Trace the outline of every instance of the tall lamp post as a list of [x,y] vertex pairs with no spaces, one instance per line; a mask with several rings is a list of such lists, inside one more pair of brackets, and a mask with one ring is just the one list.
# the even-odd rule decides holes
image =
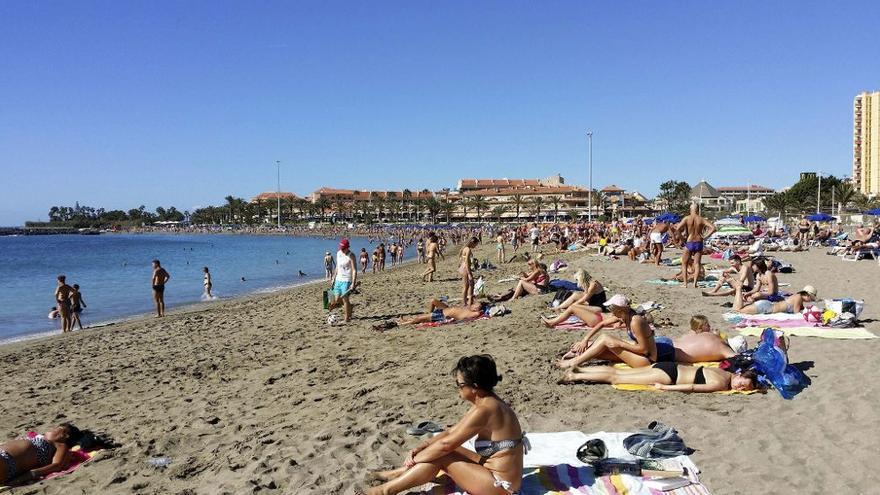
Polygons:
[[592,169],[592,139],[593,133],[590,129],[587,133],[589,144],[589,180],[588,203],[588,222],[592,224],[592,196],[593,192]]
[[821,171],[820,171],[818,172],[817,173],[818,180],[817,195],[817,205],[816,214],[820,213],[821,197]]
[[277,226],[280,230],[281,226],[281,212],[280,189],[280,161],[276,159],[277,173],[277,188],[276,192],[277,206]]

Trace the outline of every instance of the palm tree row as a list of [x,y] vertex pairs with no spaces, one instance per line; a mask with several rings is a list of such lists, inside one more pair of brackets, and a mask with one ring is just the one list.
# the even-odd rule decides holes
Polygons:
[[[842,182],[833,188],[833,198],[826,194],[823,198],[819,210],[839,214],[850,212],[857,213],[876,208],[880,205],[878,198],[869,197],[856,190],[853,185],[847,182]],[[817,196],[810,194],[792,194],[792,191],[784,191],[763,198],[763,203],[767,210],[782,216],[808,214],[817,211]]]

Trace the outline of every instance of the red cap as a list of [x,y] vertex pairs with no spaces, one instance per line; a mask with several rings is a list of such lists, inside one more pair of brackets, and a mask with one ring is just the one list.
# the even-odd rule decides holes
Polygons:
[[349,240],[345,238],[343,238],[339,243],[339,249],[342,250],[348,249],[350,246]]

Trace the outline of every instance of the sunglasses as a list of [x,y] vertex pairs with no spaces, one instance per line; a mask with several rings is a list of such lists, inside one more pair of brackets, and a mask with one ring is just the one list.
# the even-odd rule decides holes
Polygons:
[[471,385],[467,383],[463,383],[456,381],[455,384],[457,389],[459,389],[459,390],[466,387],[471,386]]

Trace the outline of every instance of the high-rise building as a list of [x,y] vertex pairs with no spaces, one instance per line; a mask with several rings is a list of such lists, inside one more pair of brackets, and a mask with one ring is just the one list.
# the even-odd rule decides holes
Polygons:
[[855,97],[853,106],[854,128],[853,155],[853,183],[862,194],[876,195],[880,194],[880,92],[863,92]]

